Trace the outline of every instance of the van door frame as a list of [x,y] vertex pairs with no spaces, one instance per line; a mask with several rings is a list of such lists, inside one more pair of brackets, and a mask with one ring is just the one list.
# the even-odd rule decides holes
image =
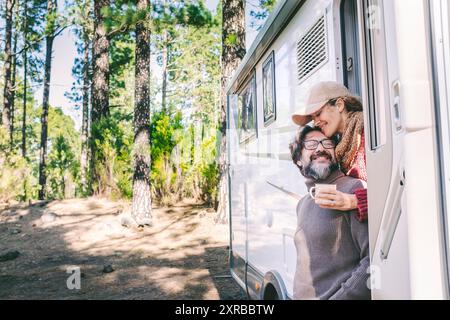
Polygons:
[[443,146],[450,146],[450,59],[448,55],[450,54],[450,5],[444,1],[440,0],[430,1],[429,14],[430,42],[430,56],[432,60],[432,76],[436,123],[436,139],[438,158],[439,158],[438,169],[440,173],[439,189],[440,195],[440,210],[442,214],[442,227],[443,241],[442,248],[445,259],[445,270],[447,271],[445,277],[446,299],[450,298],[450,218],[449,214],[450,208],[450,149]]

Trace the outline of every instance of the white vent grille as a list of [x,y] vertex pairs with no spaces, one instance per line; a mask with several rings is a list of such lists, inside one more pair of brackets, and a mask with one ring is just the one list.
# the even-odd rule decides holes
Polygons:
[[328,57],[328,53],[326,31],[325,18],[323,15],[312,27],[297,43],[297,64],[298,80],[301,81],[307,77],[310,74],[317,70],[321,65],[327,61]]

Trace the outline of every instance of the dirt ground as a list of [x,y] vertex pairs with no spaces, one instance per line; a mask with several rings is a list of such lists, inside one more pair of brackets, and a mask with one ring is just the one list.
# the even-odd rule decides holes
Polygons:
[[[246,299],[246,295],[230,276],[228,265],[228,247],[229,235],[228,226],[213,223],[214,212],[194,202],[185,201],[173,207],[153,209],[153,226],[142,229],[133,227],[129,228],[121,226],[121,216],[129,211],[129,203],[94,198],[46,202],[37,202],[30,205],[20,204],[0,208],[0,299],[226,299]],[[66,272],[75,266],[80,268],[80,289],[68,289],[67,282],[72,273]],[[73,278],[69,283],[76,284]]]

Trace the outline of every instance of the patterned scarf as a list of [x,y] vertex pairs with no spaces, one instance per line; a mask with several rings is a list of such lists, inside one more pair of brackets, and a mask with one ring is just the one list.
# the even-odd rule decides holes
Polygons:
[[348,118],[346,119],[344,127],[345,127],[342,137],[335,150],[336,154],[336,158],[341,167],[342,171],[347,174],[351,168],[356,158],[357,153],[361,145],[361,139],[363,131],[364,126],[363,111],[356,111],[348,113]]

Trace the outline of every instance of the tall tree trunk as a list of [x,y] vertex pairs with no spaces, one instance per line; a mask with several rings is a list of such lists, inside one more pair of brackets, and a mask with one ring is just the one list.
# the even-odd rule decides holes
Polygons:
[[[85,37],[84,57],[83,68],[83,98],[82,117],[81,140],[81,152],[80,167],[82,192],[84,195],[88,191],[87,184],[88,155],[88,138],[89,116],[89,88],[90,84],[89,77],[89,63],[90,47],[90,43],[89,38]],[[83,32],[87,32],[86,30]]]
[[[40,156],[39,169],[39,182],[40,188],[38,197],[40,200],[44,200],[46,196],[46,171],[47,149],[48,121],[49,98],[50,92],[51,60],[52,62],[52,50],[54,38],[54,25],[47,29],[49,33],[46,37],[46,52],[44,80],[43,101],[42,105],[41,128]],[[50,15],[56,13],[56,3],[52,0],[48,0],[47,5],[47,14]],[[52,18],[50,19],[54,23]]]
[[[93,51],[93,66],[92,91],[91,125],[95,126],[100,119],[109,115],[109,58],[108,54],[109,50],[109,42],[104,25],[104,17],[101,12],[102,8],[110,6],[110,0],[94,0],[94,28]],[[98,152],[94,143],[91,140],[91,181],[95,182],[96,190],[93,191],[98,194],[103,190],[104,186],[101,186],[101,182],[95,166],[95,162],[98,161]],[[96,138],[93,136],[92,140]]]
[[104,18],[101,12],[101,9],[110,5],[110,0],[95,0],[94,7],[94,25],[93,64],[93,101],[92,120],[96,121],[109,114],[109,87],[108,83],[109,79],[109,61],[108,57],[109,43],[104,25]]
[[23,105],[22,126],[22,144],[21,148],[22,152],[22,157],[25,158],[26,156],[26,127],[27,107],[26,103],[27,101],[27,65],[28,59],[27,54],[27,50],[24,50],[23,54],[24,64],[24,84],[23,93],[24,91],[23,98]]
[[11,112],[10,133],[10,146],[12,152],[14,145],[13,133],[14,135],[14,124],[15,108],[15,104],[16,82],[17,60],[16,52],[17,50],[17,40],[18,34],[17,29],[14,35],[14,41],[13,50],[14,54],[12,62],[13,66],[12,73],[11,86],[12,84],[11,99]]
[[[24,44],[23,61],[24,59],[23,66],[23,70],[24,74],[23,79],[24,84],[23,93],[23,105],[22,128],[22,144],[21,148],[22,152],[22,157],[25,158],[26,156],[26,124],[27,108],[26,104],[27,96],[27,64],[28,60],[27,53],[27,39],[28,17],[28,8],[27,1],[24,1]],[[26,193],[26,188],[24,188],[24,189]]]
[[[244,0],[223,0],[222,11],[223,30],[222,35],[222,67],[221,90],[221,109],[219,121],[220,137],[219,164],[220,179],[218,196],[219,195],[216,221],[220,223],[226,223],[227,219],[226,205],[228,197],[227,174],[226,137],[226,130],[227,126],[226,119],[226,112],[227,108],[226,103],[227,102],[225,88],[233,72],[237,68],[245,53],[245,5]],[[230,36],[236,36],[236,42],[231,44],[228,40]]]
[[[138,225],[151,225],[152,221],[151,212],[150,171],[151,158],[150,157],[150,31],[148,25],[150,17],[149,14],[143,22],[137,24],[136,29],[135,68],[135,97],[134,120],[134,164],[133,187],[132,215]],[[137,6],[138,10],[149,10],[149,0],[137,0]]]
[[163,30],[163,37],[162,64],[162,111],[163,113],[167,113],[167,84],[168,62],[168,37],[167,30]]
[[5,53],[4,74],[5,78],[4,85],[4,105],[2,117],[2,123],[6,130],[9,137],[11,128],[10,129],[11,116],[12,94],[11,71],[11,64],[12,56],[11,52],[12,36],[12,21],[14,2],[13,0],[6,0],[5,32]]

